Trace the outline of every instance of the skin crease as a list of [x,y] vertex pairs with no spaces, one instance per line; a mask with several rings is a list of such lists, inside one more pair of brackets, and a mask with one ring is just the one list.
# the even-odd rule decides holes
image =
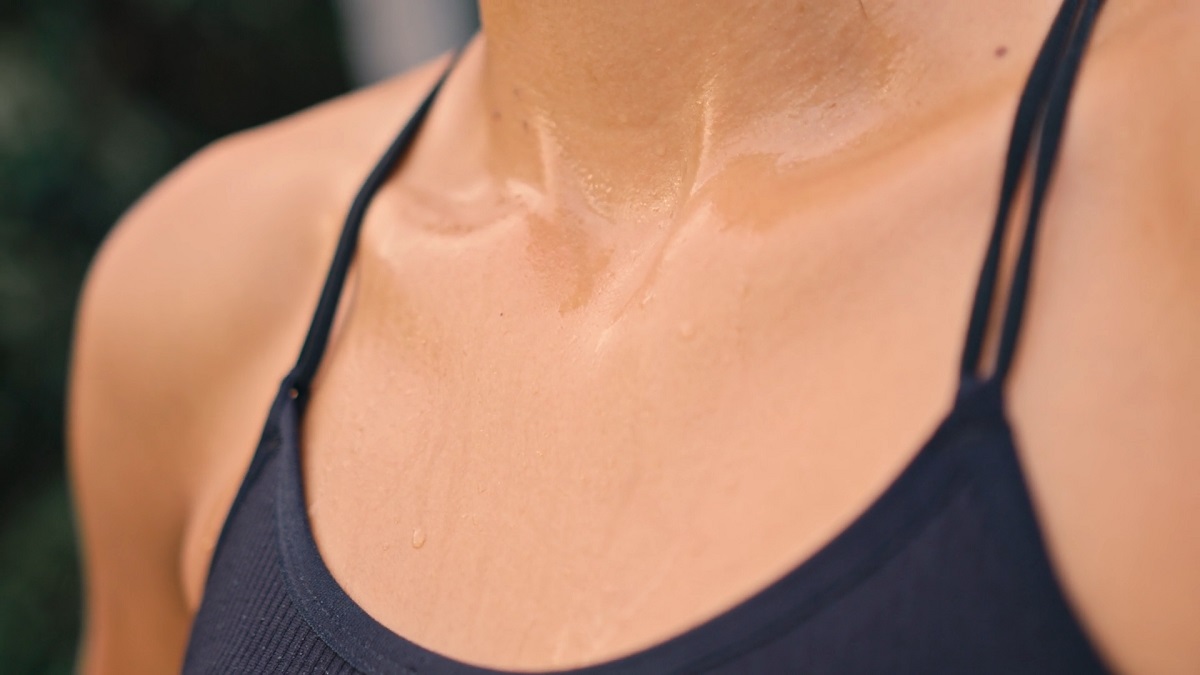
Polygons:
[[[406,162],[375,199],[302,433],[307,497],[318,546],[335,577],[369,613],[406,638],[462,661],[538,671],[604,661],[659,642],[737,603],[796,566],[863,511],[910,459],[951,406],[965,321],[991,220],[1014,103],[1058,3],[843,1],[603,0],[484,0],[484,33],[465,52]],[[346,208],[362,178],[445,65],[444,58],[406,75],[213,145],[166,178],[128,213],[95,260],[80,307],[69,400],[70,462],[86,563],[87,613],[81,668],[91,674],[177,670],[218,532],[248,462],[278,383],[297,353]],[[1090,635],[1116,669],[1142,674],[1200,671],[1200,536],[1192,515],[1200,511],[1200,349],[1200,146],[1196,4],[1185,0],[1111,1],[1102,15],[1079,85],[1039,244],[1033,290],[1007,400],[1024,467],[1059,577]]]

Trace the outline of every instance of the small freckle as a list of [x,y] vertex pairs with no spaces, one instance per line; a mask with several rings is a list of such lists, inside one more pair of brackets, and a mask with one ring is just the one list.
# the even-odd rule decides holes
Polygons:
[[527,132],[531,129],[527,120],[522,120],[522,127],[523,131]]
[[426,541],[426,534],[422,528],[416,528],[413,532],[411,542],[413,549],[419,549],[423,547]]
[[501,113],[498,111],[494,110],[492,113],[492,120],[495,121],[499,121],[501,118]]
[[995,53],[996,58],[1002,58],[1007,55],[1008,50],[1006,46],[1002,45],[996,48]]

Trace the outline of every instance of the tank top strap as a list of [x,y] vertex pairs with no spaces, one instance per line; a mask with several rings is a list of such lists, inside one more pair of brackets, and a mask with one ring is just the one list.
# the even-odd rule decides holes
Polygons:
[[285,388],[289,389],[292,397],[304,402],[327,346],[337,309],[354,255],[362,223],[372,199],[404,157],[418,133],[443,84],[460,56],[456,53],[445,70],[372,170],[358,192],[349,210],[341,233],[308,331],[296,363],[285,380]]
[[[986,255],[981,270],[962,355],[960,391],[970,385],[985,382],[1003,383],[1012,365],[1029,289],[1036,237],[1054,167],[1059,154],[1070,100],[1084,52],[1104,0],[1065,0],[1038,55],[1019,102],[1008,149],[996,216]],[[995,364],[990,375],[985,377],[980,372],[980,362],[998,280],[1001,255],[1018,188],[1032,154],[1033,178],[1026,221],[1003,315]]]

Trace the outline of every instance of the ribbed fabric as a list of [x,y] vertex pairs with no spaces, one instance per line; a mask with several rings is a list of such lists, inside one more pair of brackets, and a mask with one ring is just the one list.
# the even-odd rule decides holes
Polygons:
[[[221,559],[215,562],[210,578],[228,578],[230,583],[210,582],[205,595],[205,620],[197,620],[184,672],[228,673],[322,673],[351,675],[360,672],[331,650],[312,629],[298,610],[280,572],[280,551],[274,514],[275,494],[273,490],[249,490],[240,502],[238,511],[268,516],[231,519],[222,539],[236,542],[235,546],[222,545]],[[281,467],[277,460],[259,466],[257,481],[264,485],[277,483]],[[270,426],[261,443],[260,456],[276,458],[280,434]],[[216,621],[208,624],[208,617],[216,613]]]
[[[679,636],[625,658],[568,673],[577,674],[744,673],[1082,674],[1106,672],[1105,666],[1077,620],[1055,577],[1021,470],[1013,436],[1004,411],[1003,384],[1017,347],[1041,208],[1060,147],[1069,96],[1102,0],[1066,0],[1046,39],[1017,110],[993,237],[985,256],[963,352],[961,385],[952,411],[891,486],[840,534],[790,573],[742,603]],[[305,504],[299,431],[311,383],[325,347],[363,216],[375,192],[401,160],[437,94],[436,86],[368,178],[351,210],[297,366],[283,383],[269,414],[259,446],[221,533],[185,660],[185,673],[406,673],[498,675],[501,671],[477,667],[425,649],[386,629],[350,599],[325,566],[313,538]],[[997,367],[989,377],[977,372],[998,275],[1000,251],[1022,168],[1033,156],[1033,199],[1004,317]]]

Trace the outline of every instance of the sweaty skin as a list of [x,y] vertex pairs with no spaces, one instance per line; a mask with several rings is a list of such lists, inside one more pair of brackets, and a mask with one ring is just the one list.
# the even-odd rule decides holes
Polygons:
[[[307,500],[320,552],[349,595],[394,632],[453,658],[495,667],[541,670],[596,663],[663,641],[745,598],[802,562],[864,509],[906,464],[950,407],[970,301],[991,223],[1014,104],[1058,1],[684,0],[484,0],[484,33],[465,51],[406,162],[381,190],[368,215],[337,327],[302,430]],[[390,81],[216,143],[174,171],[126,214],[95,260],[80,307],[69,403],[70,462],[86,562],[87,616],[81,663],[87,674],[177,671],[219,529],[249,461],[275,388],[296,357],[346,209],[361,180],[447,63],[445,57]],[[1006,400],[1054,566],[1089,633],[1115,668],[1136,673],[1200,672],[1200,489],[1200,86],[1200,5],[1189,0],[1111,0],[1084,65],[1038,247],[1032,295]]]

